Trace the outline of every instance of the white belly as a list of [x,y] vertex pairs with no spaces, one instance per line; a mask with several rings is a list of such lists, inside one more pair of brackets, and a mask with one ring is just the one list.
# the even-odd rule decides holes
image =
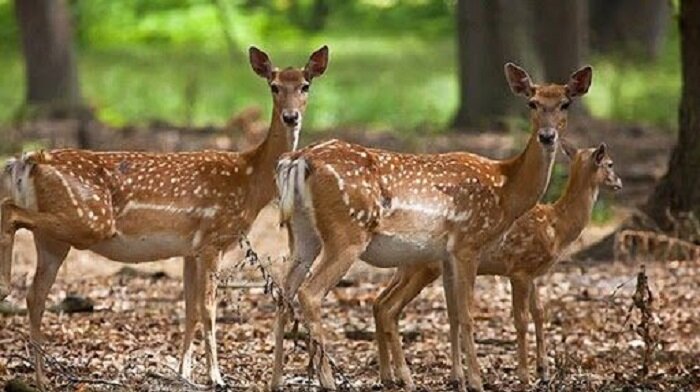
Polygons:
[[412,264],[421,263],[425,263],[444,260],[447,256],[446,247],[446,242],[444,238],[436,238],[432,236],[421,233],[403,234],[375,234],[364,252],[360,257],[362,260],[376,267],[385,268],[390,268]]
[[116,261],[131,263],[136,263],[152,261],[174,257],[183,256],[191,252],[192,240],[173,233],[151,233],[142,235],[127,235],[119,234],[107,240],[97,243],[89,249],[103,256]]
[[394,206],[395,209],[382,218],[369,244],[360,258],[371,265],[382,268],[391,268],[409,264],[433,262],[446,259],[446,234],[444,217],[433,206],[420,203],[414,205],[404,201]]

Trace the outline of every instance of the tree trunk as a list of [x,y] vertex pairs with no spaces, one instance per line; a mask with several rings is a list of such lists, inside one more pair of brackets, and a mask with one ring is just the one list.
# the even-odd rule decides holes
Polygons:
[[667,209],[674,217],[680,212],[693,212],[696,217],[700,216],[700,1],[694,0],[682,0],[680,6],[680,18],[682,82],[681,100],[679,114],[679,127],[678,142],[671,155],[668,171],[657,186],[648,201],[645,210],[659,225],[663,230],[672,228],[666,213]]
[[624,56],[654,58],[658,55],[661,49],[670,17],[671,6],[669,0],[590,0],[591,14],[591,44],[594,49],[602,53],[610,54],[619,53],[623,59]]
[[507,61],[524,62],[527,47],[525,29],[528,23],[524,21],[527,9],[519,2],[513,2],[506,0],[458,0],[456,6],[457,44],[460,96],[460,104],[453,122],[455,128],[463,130],[497,122],[510,114],[519,102],[511,93],[505,81],[503,67]]
[[[646,215],[644,220],[653,222],[643,222],[633,219],[625,223],[623,227],[646,230],[656,226],[663,231],[679,232],[678,224],[697,222],[696,218],[700,216],[700,0],[681,0],[679,22],[681,41],[682,88],[679,112],[679,128],[678,141],[671,155],[668,170],[652,192],[643,209]],[[612,260],[614,233],[599,242],[573,256],[578,259]],[[687,213],[693,213],[694,218]],[[690,233],[696,236],[700,233]],[[686,218],[690,221],[683,222]]]
[[25,62],[26,94],[25,101],[27,110],[23,111],[25,117],[42,118],[69,118],[78,120],[77,145],[83,149],[91,146],[89,129],[94,117],[90,108],[84,105],[80,91],[70,12],[66,0],[15,0],[16,16],[20,30],[21,40]]
[[548,82],[566,83],[573,72],[582,66],[588,51],[588,0],[536,0],[531,2],[533,18],[533,34],[536,50],[540,58],[544,72],[544,79]]
[[79,86],[75,52],[72,39],[71,16],[65,0],[15,0],[15,10],[21,34],[21,39],[26,68],[26,103],[31,106],[46,107],[52,112],[57,109],[71,113],[83,106]]

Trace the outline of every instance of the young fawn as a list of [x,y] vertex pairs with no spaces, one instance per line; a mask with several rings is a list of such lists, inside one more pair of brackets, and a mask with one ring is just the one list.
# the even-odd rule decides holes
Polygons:
[[[621,189],[623,183],[613,170],[613,162],[604,143],[595,148],[577,150],[563,140],[561,145],[565,153],[570,159],[570,176],[562,196],[554,204],[538,204],[515,222],[500,241],[491,244],[480,256],[478,275],[497,275],[510,277],[512,292],[512,301],[518,348],[518,376],[524,383],[528,383],[527,342],[528,305],[535,325],[538,376],[543,379],[547,378],[546,352],[543,329],[544,313],[534,280],[543,275],[556,263],[561,255],[579,236],[589,220],[600,186],[608,186],[615,190]],[[374,305],[374,312],[381,381],[393,380],[391,363],[405,385],[414,385],[402,351],[398,327],[398,319],[402,310],[422,289],[441,275],[440,263],[435,262],[431,264],[417,264],[398,268],[388,287],[381,292]]]
[[[247,232],[261,209],[275,196],[274,171],[278,157],[296,146],[312,80],[324,73],[328,62],[328,51],[325,46],[312,54],[305,68],[274,69],[268,55],[256,48],[250,48],[250,62],[254,71],[268,81],[273,97],[273,111],[269,133],[260,145],[242,153],[210,151],[183,153],[97,152],[71,149],[33,152],[7,163],[7,185],[12,196],[2,202],[0,241],[0,299],[9,293],[12,252],[15,231],[23,227],[33,232],[38,255],[36,273],[27,297],[31,341],[40,341],[40,326],[47,296],[59,269],[71,247],[90,250],[116,261],[137,263],[179,256],[184,256],[184,289],[186,308],[185,332],[180,371],[183,377],[190,379],[194,332],[199,321],[203,324],[206,353],[210,382],[223,385],[217,362],[215,334],[216,292],[216,273],[220,254],[236,243],[241,233]],[[43,386],[47,383],[41,355],[35,352],[35,364],[38,383]]]
[[[478,264],[477,257],[484,245],[502,235],[518,217],[534,206],[544,191],[549,180],[558,137],[566,128],[567,108],[573,99],[587,93],[593,72],[588,66],[573,74],[567,85],[534,85],[524,70],[509,63],[505,67],[506,77],[514,93],[525,96],[531,109],[532,133],[525,150],[515,158],[499,161],[463,152],[440,154],[407,154],[369,148],[334,140],[310,146],[300,151],[283,156],[278,166],[277,178],[282,222],[288,226],[292,259],[283,287],[286,298],[278,308],[275,335],[275,360],[270,387],[277,388],[283,385],[283,337],[289,311],[285,305],[297,295],[304,318],[314,339],[311,355],[320,367],[319,377],[323,388],[335,389],[335,385],[327,356],[323,355],[324,335],[321,320],[321,300],[358,258],[377,267],[393,268],[418,263],[441,262],[453,272],[444,275],[458,278],[444,280],[448,308],[452,314],[459,314],[459,325],[453,325],[455,333],[461,327],[463,339],[452,338],[453,375],[461,384],[464,380],[459,343],[464,343],[468,359],[468,381],[473,388],[482,389],[473,341],[472,322],[468,304],[471,297]],[[308,279],[306,273],[322,249],[323,253]]]

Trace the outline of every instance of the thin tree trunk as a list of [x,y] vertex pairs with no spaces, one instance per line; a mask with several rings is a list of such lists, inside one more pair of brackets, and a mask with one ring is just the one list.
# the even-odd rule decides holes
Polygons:
[[661,49],[670,20],[671,2],[667,0],[590,0],[591,13],[591,45],[597,51],[608,54],[618,54],[622,58],[630,56],[636,59],[640,57],[653,58],[657,57]]
[[537,52],[541,60],[544,72],[544,79],[550,82],[565,83],[573,71],[581,67],[588,51],[588,0],[536,0],[531,2],[533,18],[533,36]]
[[73,44],[71,23],[69,10],[65,0],[16,0],[15,5],[16,16],[19,24],[26,68],[26,102],[30,105],[48,105],[54,107],[60,107],[69,111],[82,106],[82,100],[79,87],[75,50]]
[[24,117],[63,118],[77,119],[77,145],[82,148],[90,148],[90,126],[95,118],[91,109],[84,104],[80,90],[70,11],[66,0],[15,0],[16,17],[19,25],[25,63],[26,93],[25,102],[27,110],[22,111]]
[[[679,111],[679,127],[678,142],[671,155],[668,171],[651,193],[647,202],[643,209],[647,216],[640,220],[635,217],[623,225],[630,228],[647,230],[654,226],[666,231],[676,231],[676,223],[691,223],[681,221],[682,215],[693,212],[695,218],[700,217],[700,0],[682,0],[679,21],[681,40],[682,89]],[[601,241],[575,255],[578,259],[612,260],[613,254],[614,233]],[[648,216],[653,222],[644,222]]]
[[504,79],[503,65],[506,61],[522,62],[525,57],[525,35],[523,30],[527,23],[523,21],[526,10],[520,3],[503,0],[458,0],[456,6],[457,48],[459,67],[460,105],[453,121],[454,128],[462,130],[498,122],[511,113],[518,102],[510,92]]
[[668,221],[666,211],[668,210],[674,215],[680,212],[693,212],[696,217],[700,217],[700,1],[694,0],[682,0],[680,6],[681,10],[679,22],[681,37],[682,88],[679,115],[679,127],[678,142],[671,155],[668,172],[659,183],[650,197],[646,206],[646,211],[663,229],[670,229],[671,222]]

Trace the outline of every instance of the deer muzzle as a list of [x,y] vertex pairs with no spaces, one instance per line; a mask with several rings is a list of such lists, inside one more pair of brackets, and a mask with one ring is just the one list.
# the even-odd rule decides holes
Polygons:
[[545,128],[540,128],[538,131],[538,140],[543,146],[553,147],[557,140],[558,134],[557,129],[552,127]]
[[295,127],[300,123],[301,119],[301,115],[299,111],[297,110],[288,110],[286,109],[282,111],[281,116],[282,121],[288,126],[291,127]]

